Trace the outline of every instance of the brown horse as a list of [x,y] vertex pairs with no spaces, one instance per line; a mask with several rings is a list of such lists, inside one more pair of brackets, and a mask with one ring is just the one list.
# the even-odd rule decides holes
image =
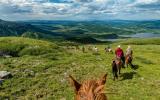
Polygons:
[[114,81],[116,77],[118,80],[118,72],[120,75],[121,67],[125,66],[124,65],[121,59],[119,58],[115,58],[114,60],[113,58],[112,65],[112,71],[114,79],[113,79]]
[[76,95],[75,98],[75,100],[107,100],[107,96],[106,98],[104,91],[104,86],[106,82],[106,80],[107,74],[106,74],[99,80],[88,80],[81,83],[83,84],[81,84],[75,80],[72,76],[69,76],[70,79],[73,86],[74,86]]
[[132,60],[132,56],[130,55],[126,55],[125,59],[125,63],[128,68],[128,64],[129,65],[133,68]]

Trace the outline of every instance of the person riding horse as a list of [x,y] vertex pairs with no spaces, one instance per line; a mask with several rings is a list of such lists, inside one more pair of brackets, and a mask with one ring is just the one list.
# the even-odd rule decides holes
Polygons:
[[126,48],[126,57],[129,56],[132,58],[133,50],[132,51],[131,46],[128,46],[127,50]]
[[[120,58],[122,60],[123,64],[124,65],[125,63],[125,59],[124,55],[123,50],[122,50],[120,45],[117,46],[119,47],[115,50],[116,58]],[[123,67],[124,67],[124,66],[123,66]]]
[[132,63],[133,58],[132,53],[133,55],[133,49],[132,51],[131,46],[127,46],[129,47],[126,49],[125,59],[125,63],[127,66],[128,68],[128,64],[132,67],[134,67]]

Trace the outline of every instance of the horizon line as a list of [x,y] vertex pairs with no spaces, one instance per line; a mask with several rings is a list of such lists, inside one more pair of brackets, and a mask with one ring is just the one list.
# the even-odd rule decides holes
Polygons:
[[159,21],[160,19],[132,19],[134,20],[128,19],[115,19],[101,20],[93,20],[95,19],[91,20],[87,19],[88,20],[69,20],[71,19],[65,20],[67,19],[61,20],[47,19],[36,19],[26,20],[28,19],[24,20],[9,20],[0,18],[0,20],[7,21],[16,21],[20,22],[31,21],[71,21],[75,22],[86,21]]

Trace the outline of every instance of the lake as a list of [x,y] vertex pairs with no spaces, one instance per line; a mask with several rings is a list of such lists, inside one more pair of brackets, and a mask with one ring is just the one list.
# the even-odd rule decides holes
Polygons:
[[[149,38],[160,37],[160,34],[148,33],[135,33],[137,34],[125,35],[119,35],[119,37],[128,38]],[[113,42],[114,41],[123,40],[125,39],[98,39],[96,40],[105,41],[112,41]]]
[[[131,38],[151,38],[160,37],[160,34],[148,33],[135,33],[137,34],[127,35],[119,35],[120,37]],[[108,40],[111,41],[116,41],[120,39],[112,39],[114,40],[110,39]]]
[[137,34],[127,35],[118,35],[122,37],[136,38],[147,38],[160,37],[160,34],[148,33],[135,33]]

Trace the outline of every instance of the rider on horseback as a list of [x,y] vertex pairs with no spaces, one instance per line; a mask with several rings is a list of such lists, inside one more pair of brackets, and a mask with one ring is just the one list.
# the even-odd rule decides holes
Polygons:
[[127,46],[129,47],[126,49],[125,62],[125,63],[127,66],[128,68],[128,63],[133,69],[134,65],[132,63],[133,56],[132,58],[132,56],[133,52],[131,48],[131,46]]
[[132,58],[133,50],[132,52],[131,46],[128,46],[127,50],[126,48],[126,57],[129,56]]
[[124,55],[123,50],[122,50],[120,45],[117,46],[119,47],[115,50],[116,58],[120,58],[122,60],[123,64],[125,63],[125,59]]

